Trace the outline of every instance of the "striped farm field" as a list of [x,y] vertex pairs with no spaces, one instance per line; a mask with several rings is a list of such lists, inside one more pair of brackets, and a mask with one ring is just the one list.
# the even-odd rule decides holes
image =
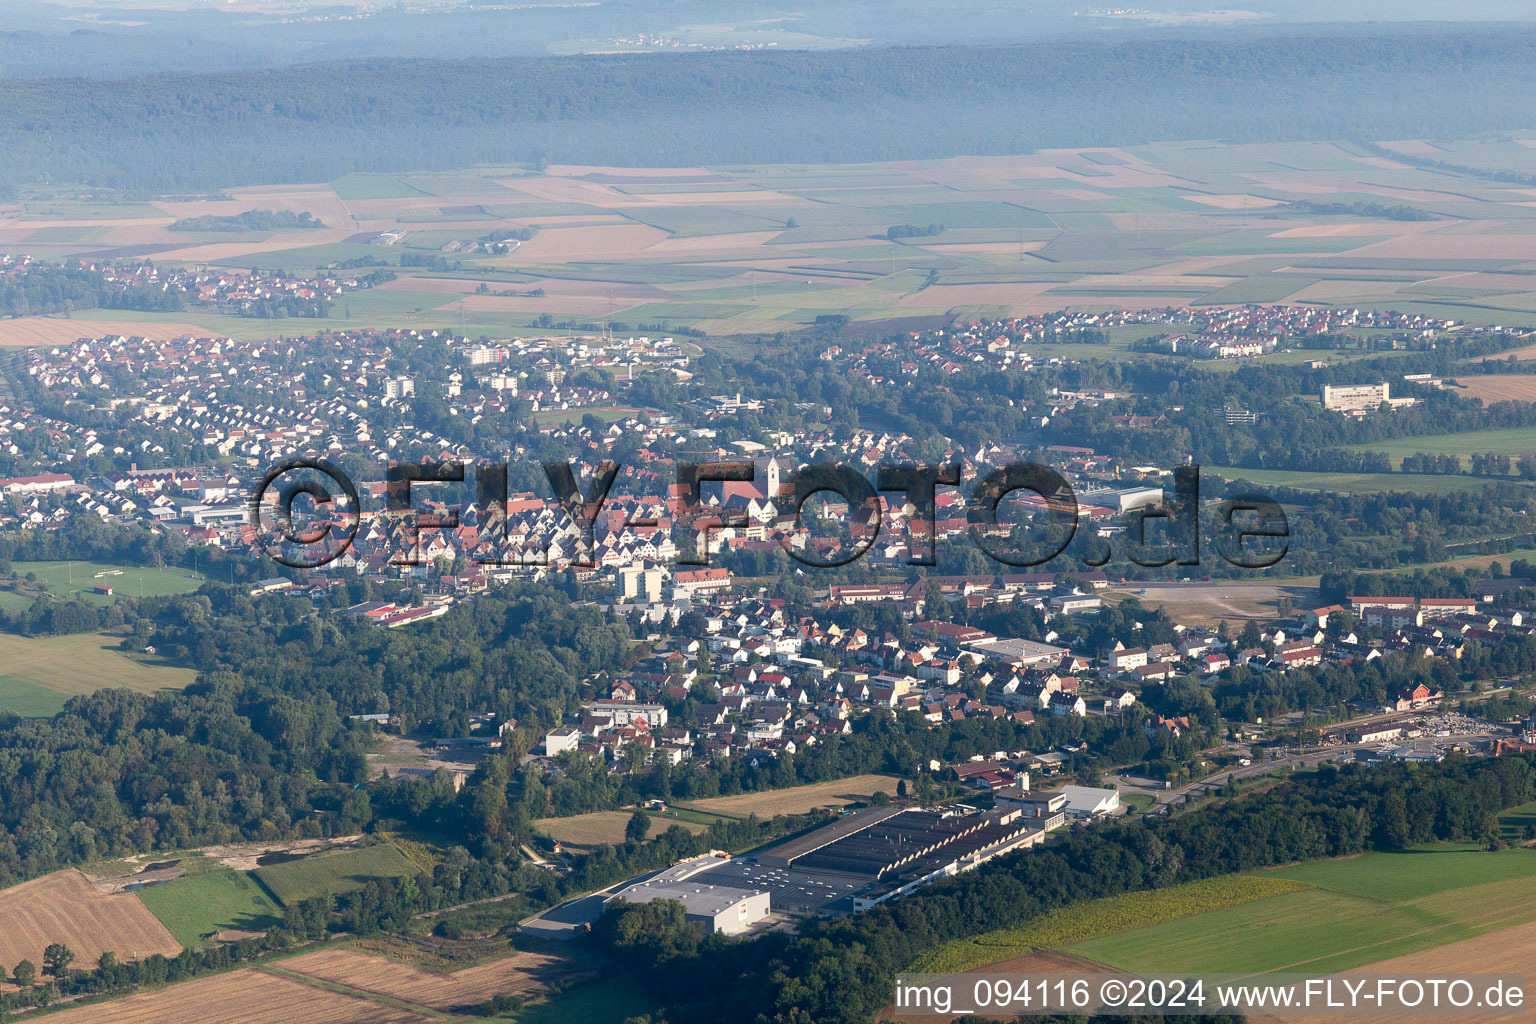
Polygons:
[[249,967],[107,1002],[65,1010],[49,1017],[50,1024],[429,1024],[442,1018],[287,978]]
[[483,964],[446,973],[354,949],[326,949],[280,962],[279,969],[359,991],[444,1011],[483,1002],[498,994],[531,998],[548,990],[551,985],[594,973],[571,959],[546,953],[521,951]]
[[1319,472],[1296,470],[1268,470],[1214,466],[1202,467],[1202,471],[1229,480],[1245,480],[1255,484],[1318,491],[1331,491],[1352,494],[1398,492],[1433,495],[1460,493],[1483,486],[1489,482],[1486,478],[1450,475],[1400,473],[1374,473],[1356,474],[1340,472]]
[[[1470,939],[1365,965],[1359,972],[1377,975],[1432,977],[1448,968],[1473,969],[1481,973],[1506,974],[1526,972],[1536,959],[1536,924],[1528,924],[1492,932]],[[1265,1014],[1265,1019],[1287,1023],[1294,1022],[1312,1024],[1345,1024],[1357,1018],[1345,1016],[1288,1014],[1282,1011]],[[1452,1020],[1457,1018],[1402,1014],[1372,1015],[1372,1024],[1425,1024],[1429,1021]],[[1511,1021],[1530,1020],[1529,1011],[1482,1017],[1486,1020]]]
[[1536,883],[1536,850],[1514,849],[1492,852],[1448,844],[1309,863],[1258,873],[1254,877],[1303,883],[1306,887],[1271,899],[1218,909],[1065,945],[1062,951],[1133,972],[1261,973],[1271,971],[1331,973],[1471,939],[1487,933],[1536,920],[1536,903],[1529,897]]
[[1458,388],[1457,393],[1464,397],[1480,399],[1486,405],[1504,401],[1536,402],[1536,374],[1493,375],[1457,377]]
[[62,942],[74,952],[77,965],[93,965],[103,952],[112,951],[124,960],[144,958],[152,954],[176,955],[183,947],[133,893],[105,894],[97,890],[81,872],[73,869],[56,872],[0,891],[0,963],[10,968],[25,958],[40,966],[45,946]]
[[921,956],[908,970],[938,973],[958,972],[1025,955],[1038,950],[1056,948],[1160,922],[1173,921],[1220,908],[1238,906],[1304,890],[1307,884],[1289,879],[1228,875],[1162,889],[1133,892],[1054,910],[1020,926],[947,943]]
[[114,320],[80,320],[36,316],[0,320],[0,347],[19,347],[68,345],[83,337],[99,337],[109,334],[146,337],[158,341],[166,341],[185,336],[207,336],[210,332],[207,328],[182,322],[165,322]]

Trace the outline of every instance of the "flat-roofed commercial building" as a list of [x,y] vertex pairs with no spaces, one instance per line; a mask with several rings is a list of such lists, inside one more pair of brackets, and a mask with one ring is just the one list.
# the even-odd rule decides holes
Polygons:
[[749,888],[716,883],[712,870],[727,863],[728,858],[707,856],[675,865],[650,878],[625,887],[612,896],[609,901],[621,900],[627,903],[642,904],[658,900],[674,900],[683,906],[686,920],[703,928],[706,932],[733,935],[744,933],[768,916],[770,909],[770,891],[765,888]]

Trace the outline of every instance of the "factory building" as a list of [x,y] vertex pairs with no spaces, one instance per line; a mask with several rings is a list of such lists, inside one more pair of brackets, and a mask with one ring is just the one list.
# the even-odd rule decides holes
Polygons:
[[609,898],[608,902],[620,900],[635,905],[666,899],[682,903],[686,919],[711,934],[740,935],[768,917],[770,909],[770,893],[766,889],[748,888],[718,883],[712,871],[728,863],[729,858],[723,855],[711,854],[674,865],[652,877],[625,887]]

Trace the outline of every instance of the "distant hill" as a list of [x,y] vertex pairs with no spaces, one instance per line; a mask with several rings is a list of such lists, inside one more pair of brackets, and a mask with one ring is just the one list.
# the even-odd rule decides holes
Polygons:
[[432,169],[495,162],[551,162],[638,166],[873,161],[1205,138],[1240,141],[1457,137],[1529,125],[1529,96],[1536,92],[1536,29],[1514,25],[1397,29],[1332,25],[1313,30],[1058,41],[1019,45],[892,48],[829,52],[766,52],[445,61],[377,61],[103,81],[75,79],[9,82],[0,114],[0,134],[7,146],[0,184],[64,180],[141,190],[191,190],[250,184],[330,180],[355,171]]

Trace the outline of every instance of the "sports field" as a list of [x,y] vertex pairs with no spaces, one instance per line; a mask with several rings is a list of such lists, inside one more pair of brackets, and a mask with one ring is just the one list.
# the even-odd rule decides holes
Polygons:
[[69,697],[90,693],[105,687],[120,687],[143,693],[183,688],[196,680],[196,671],[147,658],[127,656],[118,649],[120,638],[107,634],[94,633],[32,638],[0,632],[0,710],[31,716],[51,715],[59,711]]
[[[108,605],[119,596],[138,597],[161,597],[192,592],[202,586],[203,578],[186,569],[171,567],[154,568],[83,561],[18,561],[10,565],[19,578],[15,586],[20,591],[32,591],[39,583],[52,595],[67,599],[77,596],[95,605]],[[96,588],[111,588],[112,594],[96,593]]]
[[261,931],[281,921],[281,910],[247,872],[226,869],[190,875],[162,884],[149,886],[138,891],[138,897],[184,947],[194,948],[207,944],[205,937],[222,930]]
[[399,849],[387,842],[359,849],[321,852],[258,867],[253,873],[263,886],[285,906],[308,899],[362,888],[371,878],[417,875],[418,870]]
[[1486,853],[1462,846],[1439,846],[1304,864],[1255,875],[1303,883],[1311,887],[1259,902],[1226,908],[1063,946],[1064,952],[1136,972],[1248,973],[1286,970],[1313,973],[1335,972],[1435,947],[1536,920],[1536,902],[1529,897],[1536,884],[1536,852],[1525,848]]

